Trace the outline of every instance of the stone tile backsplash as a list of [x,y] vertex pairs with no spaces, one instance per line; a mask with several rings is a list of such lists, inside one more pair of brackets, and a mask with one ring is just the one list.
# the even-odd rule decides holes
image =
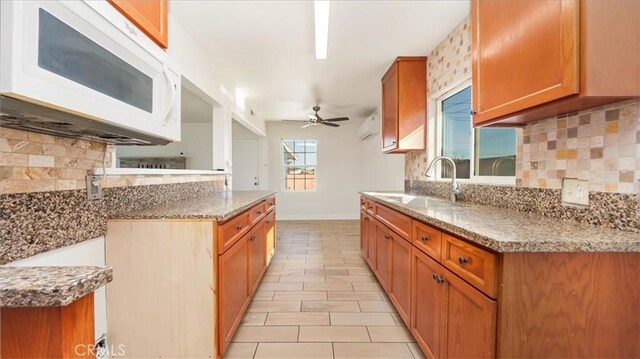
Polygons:
[[[103,166],[110,167],[113,155],[112,147],[100,142],[54,136],[5,128],[0,128],[0,194],[13,193],[44,192],[62,190],[86,189],[86,176],[95,169]],[[216,174],[208,175],[108,175],[103,184],[104,188],[130,186],[207,181],[217,178]]]

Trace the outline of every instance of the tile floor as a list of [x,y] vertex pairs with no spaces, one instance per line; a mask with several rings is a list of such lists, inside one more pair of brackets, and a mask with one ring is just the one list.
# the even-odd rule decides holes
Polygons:
[[277,226],[278,239],[276,253],[254,298],[238,329],[224,358],[351,358],[423,358],[422,354],[373,274],[360,256],[359,245],[359,221],[278,221]]

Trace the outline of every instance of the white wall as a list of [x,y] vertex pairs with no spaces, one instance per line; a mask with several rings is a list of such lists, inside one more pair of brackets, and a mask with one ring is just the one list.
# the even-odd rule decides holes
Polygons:
[[[270,188],[278,190],[277,198],[278,208],[277,215],[279,220],[298,219],[359,219],[359,190],[403,190],[404,156],[398,155],[381,155],[380,136],[368,141],[361,141],[357,138],[356,131],[363,119],[341,123],[341,128],[332,128],[325,126],[312,127],[304,129],[300,128],[301,124],[281,122],[267,122],[267,131],[269,174]],[[281,139],[314,139],[318,140],[317,190],[310,192],[302,192],[284,191],[284,170],[282,164]]]
[[226,78],[224,72],[215,63],[215,58],[204,52],[201,48],[189,35],[175,18],[169,13],[169,47],[167,52],[171,58],[179,64],[183,76],[212,100],[222,105],[218,108],[214,107],[214,118],[213,141],[214,145],[213,158],[213,167],[229,170],[231,165],[231,122],[233,116],[258,134],[265,135],[265,122],[261,119],[253,116],[235,103],[231,93],[235,93],[235,89],[230,85],[233,79]]
[[361,182],[362,189],[366,190],[389,191],[400,191],[404,190],[404,174],[405,156],[402,154],[384,154],[382,151],[382,142],[381,135],[378,134],[364,141],[360,141],[361,151],[362,151]]
[[117,158],[128,157],[187,157],[187,169],[208,170],[213,169],[213,123],[195,123],[183,122],[181,126],[182,136],[182,141],[169,144],[165,146],[118,146],[116,152]]

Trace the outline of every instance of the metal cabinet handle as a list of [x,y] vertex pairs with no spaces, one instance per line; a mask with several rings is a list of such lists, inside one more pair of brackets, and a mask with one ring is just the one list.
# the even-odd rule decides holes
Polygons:
[[370,219],[367,217],[365,217],[364,220],[367,221]]
[[475,110],[471,109],[470,111],[470,115],[472,115],[472,116],[477,114],[477,112]]
[[427,235],[426,235],[424,235],[420,237],[421,241],[425,242],[430,239],[429,238]]
[[255,234],[254,236],[253,234],[250,238],[250,241],[254,241],[256,238]]
[[257,214],[260,215],[262,214],[262,211],[257,211]]
[[386,234],[384,236],[385,239],[390,240],[391,238],[392,237]]
[[244,227],[242,225],[238,225],[234,228],[238,231],[239,231]]
[[461,256],[457,258],[459,265],[464,265],[469,263],[469,259],[465,257]]
[[432,279],[436,281],[439,284],[443,284],[445,281],[445,279],[441,276],[434,273],[432,275]]

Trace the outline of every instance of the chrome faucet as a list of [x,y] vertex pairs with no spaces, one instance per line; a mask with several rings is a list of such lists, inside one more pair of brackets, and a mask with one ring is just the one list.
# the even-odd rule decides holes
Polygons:
[[457,196],[460,192],[460,186],[456,179],[456,167],[455,163],[451,158],[444,156],[438,156],[431,161],[427,169],[424,174],[426,177],[430,177],[429,172],[430,170],[437,161],[446,161],[450,163],[453,169],[450,199],[453,203],[457,201]]

